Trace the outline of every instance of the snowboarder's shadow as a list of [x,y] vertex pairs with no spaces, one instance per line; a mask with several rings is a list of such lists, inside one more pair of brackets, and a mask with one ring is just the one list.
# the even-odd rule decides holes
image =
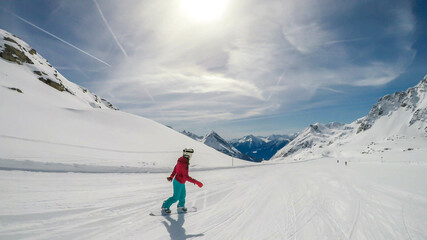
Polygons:
[[178,220],[173,219],[168,215],[164,217],[169,221],[169,225],[167,221],[162,221],[170,235],[171,239],[172,240],[185,240],[190,238],[204,236],[204,234],[193,234],[187,235],[183,225],[185,221],[184,216],[186,214],[178,214]]

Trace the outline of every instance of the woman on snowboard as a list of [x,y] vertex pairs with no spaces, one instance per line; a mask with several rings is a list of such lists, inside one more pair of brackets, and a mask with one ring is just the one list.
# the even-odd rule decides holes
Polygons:
[[183,150],[183,156],[179,158],[175,167],[170,177],[167,177],[167,180],[171,182],[173,178],[173,196],[169,198],[163,202],[162,209],[165,213],[169,214],[171,213],[170,206],[175,202],[179,201],[177,207],[178,211],[188,212],[185,206],[186,190],[185,186],[185,182],[188,181],[194,184],[197,184],[200,188],[204,185],[195,179],[191,178],[188,174],[189,168],[189,162],[191,157],[195,150],[187,148]]

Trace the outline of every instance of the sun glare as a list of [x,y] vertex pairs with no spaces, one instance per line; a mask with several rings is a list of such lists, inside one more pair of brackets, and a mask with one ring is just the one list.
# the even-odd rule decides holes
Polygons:
[[185,14],[195,21],[206,22],[213,21],[219,19],[225,10],[227,5],[228,0],[181,0],[181,7]]

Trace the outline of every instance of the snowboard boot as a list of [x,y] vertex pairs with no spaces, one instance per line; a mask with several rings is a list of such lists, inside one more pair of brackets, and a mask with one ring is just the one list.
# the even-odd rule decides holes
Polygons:
[[166,214],[171,214],[171,210],[167,208],[162,208],[162,212]]
[[177,210],[182,212],[186,212],[189,210],[185,207],[177,207]]
[[171,214],[171,210],[169,208],[165,208],[164,205],[165,201],[164,201],[161,208],[162,212],[164,212],[166,214]]

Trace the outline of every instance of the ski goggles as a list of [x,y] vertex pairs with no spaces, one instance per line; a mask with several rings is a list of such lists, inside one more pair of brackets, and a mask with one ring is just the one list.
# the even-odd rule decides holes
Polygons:
[[194,153],[194,150],[192,149],[187,149],[186,147],[183,151],[183,156],[189,158],[191,158],[193,153]]

